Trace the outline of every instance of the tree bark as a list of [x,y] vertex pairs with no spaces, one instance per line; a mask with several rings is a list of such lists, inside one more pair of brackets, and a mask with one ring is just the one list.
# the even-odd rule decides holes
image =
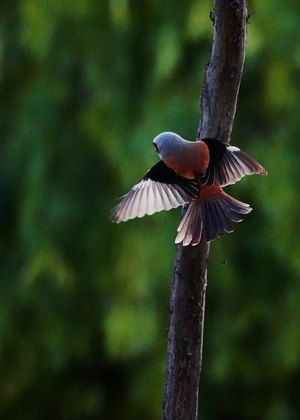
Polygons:
[[[207,283],[207,266],[210,244],[201,242],[196,246],[183,247],[181,243],[177,246],[173,272],[170,301],[170,322],[168,340],[167,361],[162,419],[167,420],[196,420],[198,415],[198,396],[202,359],[206,287]],[[214,11],[210,14],[214,27],[212,51],[210,61],[206,67],[204,85],[201,97],[202,116],[199,123],[197,139],[208,137],[217,138],[227,143],[230,139],[235,115],[238,93],[242,74],[245,55],[246,33],[248,16],[246,0],[214,0]]]

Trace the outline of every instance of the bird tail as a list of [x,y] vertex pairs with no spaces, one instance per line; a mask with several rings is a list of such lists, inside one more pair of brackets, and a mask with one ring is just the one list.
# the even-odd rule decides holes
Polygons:
[[183,246],[190,245],[196,245],[202,240],[208,243],[226,232],[232,232],[233,230],[230,221],[239,222],[243,220],[241,216],[250,212],[252,209],[249,205],[234,198],[225,193],[220,186],[202,186],[201,191],[197,199],[191,202],[177,230],[178,232],[175,243],[183,242]]

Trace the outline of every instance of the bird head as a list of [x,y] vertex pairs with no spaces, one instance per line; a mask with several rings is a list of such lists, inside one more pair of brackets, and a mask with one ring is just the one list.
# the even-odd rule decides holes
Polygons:
[[163,132],[158,135],[154,138],[153,142],[155,149],[162,160],[166,158],[172,154],[176,148],[180,146],[184,140],[177,134],[172,132]]

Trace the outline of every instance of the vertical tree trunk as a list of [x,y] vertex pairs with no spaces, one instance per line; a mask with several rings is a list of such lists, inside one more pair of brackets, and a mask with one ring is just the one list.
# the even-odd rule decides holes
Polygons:
[[[196,247],[191,246],[183,247],[180,243],[177,247],[173,273],[170,302],[170,322],[168,338],[167,362],[162,419],[167,420],[196,420],[198,413],[198,393],[202,360],[203,334],[207,277],[207,264],[209,252],[209,244],[201,243]],[[208,137],[216,138],[228,143],[231,135],[241,77],[244,63],[247,21],[248,17],[246,0],[214,0],[214,10],[211,14],[214,28],[212,51],[210,61],[206,68],[204,86],[201,98],[202,117],[199,124],[197,139]]]

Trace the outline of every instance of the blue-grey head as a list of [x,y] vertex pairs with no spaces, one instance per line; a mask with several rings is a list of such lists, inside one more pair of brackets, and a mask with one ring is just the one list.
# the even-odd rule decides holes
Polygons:
[[185,142],[178,134],[171,132],[163,132],[158,135],[154,138],[153,143],[157,152],[162,160],[166,158],[176,151],[176,149],[180,148]]

